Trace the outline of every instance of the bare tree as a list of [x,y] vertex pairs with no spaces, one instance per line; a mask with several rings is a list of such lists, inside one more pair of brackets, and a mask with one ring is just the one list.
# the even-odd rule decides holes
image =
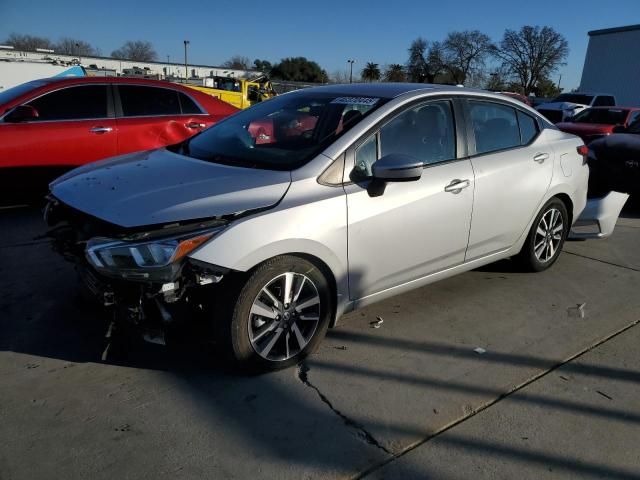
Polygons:
[[349,72],[344,70],[336,70],[331,74],[330,81],[333,83],[342,84],[349,83]]
[[29,35],[26,35],[11,33],[7,39],[2,43],[12,46],[17,50],[34,51],[38,48],[45,49],[53,49],[54,47],[53,43],[48,38]]
[[489,37],[485,34],[477,30],[472,31],[450,32],[442,44],[437,44],[435,50],[439,64],[449,75],[454,83],[463,84],[471,77],[480,77],[485,65],[486,60],[493,53],[494,48]]
[[550,77],[552,73],[564,64],[569,52],[568,43],[564,36],[550,27],[524,26],[519,31],[505,30],[503,38],[495,49],[495,53],[512,75],[518,79],[523,91],[527,95],[534,91],[538,83]]
[[150,42],[146,41],[127,41],[122,47],[112,52],[111,57],[118,59],[140,61],[142,62],[147,61],[153,61],[157,59],[157,54]]
[[97,50],[88,43],[84,41],[66,37],[62,37],[54,46],[56,53],[81,56],[90,56],[97,55]]
[[241,70],[249,70],[251,67],[251,63],[248,57],[239,55],[235,55],[231,57],[231,58],[224,62],[222,66],[226,68]]

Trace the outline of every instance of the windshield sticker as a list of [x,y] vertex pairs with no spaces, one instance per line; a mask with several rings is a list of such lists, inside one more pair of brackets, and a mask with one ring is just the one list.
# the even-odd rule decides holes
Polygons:
[[344,104],[357,105],[372,106],[376,104],[379,100],[379,98],[361,97],[337,97],[329,103],[336,104]]

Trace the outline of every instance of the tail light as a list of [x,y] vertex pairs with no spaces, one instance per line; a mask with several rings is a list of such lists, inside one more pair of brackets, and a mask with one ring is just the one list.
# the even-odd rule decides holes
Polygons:
[[589,153],[589,147],[585,145],[581,145],[577,147],[577,153],[583,157],[583,164],[584,166],[587,162],[587,158]]

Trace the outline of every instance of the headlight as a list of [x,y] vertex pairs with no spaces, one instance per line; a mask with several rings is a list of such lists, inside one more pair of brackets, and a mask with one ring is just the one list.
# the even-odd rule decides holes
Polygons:
[[182,259],[189,253],[206,242],[223,228],[217,228],[212,230],[202,231],[185,236],[160,239],[144,242],[131,242],[121,241],[105,238],[94,238],[87,243],[86,252],[86,258],[97,270],[107,275],[134,280],[163,281],[170,281],[178,270]]

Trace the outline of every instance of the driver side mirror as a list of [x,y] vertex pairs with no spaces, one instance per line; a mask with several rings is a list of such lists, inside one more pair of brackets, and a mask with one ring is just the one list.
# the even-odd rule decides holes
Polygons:
[[373,178],[382,181],[414,181],[420,179],[423,169],[423,162],[413,157],[402,154],[387,154],[372,164],[372,170]]
[[620,124],[613,127],[612,132],[615,133],[626,133],[627,130],[625,126]]
[[13,123],[17,123],[31,121],[37,119],[39,115],[38,111],[33,106],[27,105],[20,105],[14,109],[5,117],[5,121]]

